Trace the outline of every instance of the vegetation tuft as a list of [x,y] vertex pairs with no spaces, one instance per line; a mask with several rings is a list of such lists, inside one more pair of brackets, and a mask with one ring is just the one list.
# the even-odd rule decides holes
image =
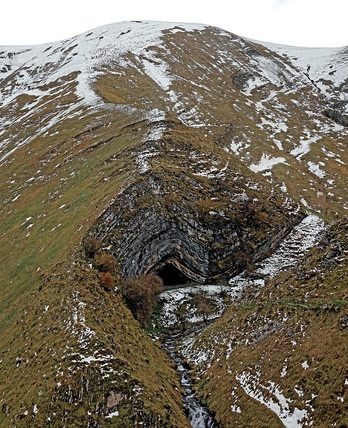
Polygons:
[[144,327],[148,327],[157,302],[157,297],[163,289],[163,282],[161,278],[154,274],[148,274],[135,278],[130,278],[123,281],[122,288],[122,294],[125,301],[134,316],[140,323]]

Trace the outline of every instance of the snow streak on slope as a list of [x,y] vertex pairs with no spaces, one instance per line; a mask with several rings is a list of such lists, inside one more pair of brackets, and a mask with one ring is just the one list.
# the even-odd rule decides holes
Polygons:
[[285,397],[277,385],[273,382],[269,382],[269,385],[264,385],[260,384],[260,372],[254,378],[249,372],[244,372],[236,377],[245,392],[248,395],[252,398],[263,404],[277,415],[286,428],[301,428],[304,426],[310,426],[309,418],[307,410],[298,408],[291,405],[292,400]]
[[137,154],[136,160],[140,174],[145,174],[150,168],[149,159],[160,154],[159,150],[157,149],[156,144],[161,138],[165,130],[164,119],[165,121],[165,116],[164,112],[158,109],[154,109],[149,112],[146,117],[150,122],[151,125],[149,126],[148,131],[142,141],[145,147],[142,151],[139,150]]
[[263,278],[256,281],[250,281],[247,274],[243,273],[231,279],[229,284],[241,287],[241,282],[247,285],[263,285],[265,280],[272,278],[285,268],[294,265],[300,260],[304,253],[314,246],[324,231],[325,229],[325,223],[320,217],[313,215],[308,215],[300,224],[293,229],[286,239],[282,242],[277,250],[269,257],[261,262],[258,268],[253,272],[253,276]]
[[253,171],[256,172],[264,171],[265,170],[270,169],[275,165],[279,163],[285,163],[285,158],[283,157],[271,157],[267,154],[263,154],[258,164],[251,164],[249,168]]

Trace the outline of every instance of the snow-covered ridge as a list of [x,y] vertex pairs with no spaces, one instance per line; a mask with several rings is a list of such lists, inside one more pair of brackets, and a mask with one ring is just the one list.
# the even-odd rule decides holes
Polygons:
[[303,70],[304,73],[325,92],[326,86],[322,83],[317,82],[323,80],[331,81],[335,87],[338,87],[347,80],[348,52],[347,47],[329,48],[311,48],[291,46],[282,45],[264,42],[256,42],[262,45],[282,56],[287,56],[295,66]]
[[[98,102],[97,97],[90,88],[89,81],[98,74],[95,70],[101,65],[107,64],[111,61],[121,62],[121,58],[125,53],[130,52],[136,56],[143,56],[143,70],[158,84],[167,91],[170,87],[170,78],[167,74],[167,64],[163,62],[154,66],[153,53],[145,51],[147,47],[161,46],[161,39],[164,31],[170,31],[174,33],[180,31],[204,30],[206,26],[202,24],[194,24],[167,22],[147,21],[126,22],[127,21],[102,26],[69,39],[61,41],[31,46],[0,46],[0,85],[3,80],[10,78],[13,73],[17,72],[15,85],[9,93],[2,91],[2,100],[0,106],[6,105],[19,95],[23,93],[36,96],[43,96],[38,86],[51,83],[74,72],[79,72],[76,94],[78,99],[88,104]],[[295,66],[300,68],[310,75],[313,80],[329,79],[337,86],[347,79],[346,65],[348,60],[347,48],[302,48],[257,42],[280,55],[289,57]],[[276,79],[275,84],[279,83],[279,70],[274,68],[275,64],[266,57],[259,57],[258,61],[267,61],[262,66],[267,81]]]
[[[98,65],[107,63],[111,60],[116,61],[125,53],[129,51],[136,55],[142,54],[147,46],[160,45],[160,39],[164,30],[181,31],[191,31],[197,29],[202,30],[205,26],[198,24],[184,24],[149,21],[142,22],[121,22],[100,27],[72,38],[58,42],[32,46],[0,46],[0,82],[9,77],[16,71],[18,72],[15,91],[11,95],[11,99],[23,93],[37,95],[41,95],[37,89],[38,85],[48,84],[72,73],[76,72],[80,73],[78,78],[77,97],[88,103],[96,100],[96,95],[90,90],[89,79],[93,77],[93,71]],[[9,98],[3,97],[1,106],[9,102]]]
[[[16,128],[25,129],[25,124],[30,123],[32,115],[48,102],[60,103],[62,98],[73,91],[77,101],[51,112],[47,117],[40,115],[41,121],[35,134],[32,130],[27,138],[19,139],[15,134],[1,139],[0,146],[0,162],[18,148],[31,142],[35,137],[43,135],[64,119],[75,116],[82,107],[94,108],[105,107],[104,101],[93,91],[92,84],[100,73],[100,68],[111,63],[126,67],[130,65],[124,55],[130,52],[137,57],[142,57],[141,72],[146,74],[175,100],[170,92],[172,78],[167,71],[168,65],[162,60],[156,57],[153,48],[162,46],[163,32],[172,32],[202,30],[206,27],[200,24],[187,24],[150,21],[124,22],[103,26],[69,39],[57,42],[31,46],[0,46],[0,88],[1,92],[0,105],[0,136],[13,133]],[[18,104],[19,96],[25,96],[26,102],[22,107]]]

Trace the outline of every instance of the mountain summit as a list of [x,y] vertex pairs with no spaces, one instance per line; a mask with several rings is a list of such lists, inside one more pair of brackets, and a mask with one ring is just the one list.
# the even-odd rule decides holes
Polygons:
[[[345,218],[348,211],[346,196],[348,123],[348,48],[296,48],[247,40],[217,28],[195,24],[136,21],[103,26],[67,40],[36,46],[0,47],[0,145],[1,197],[0,248],[1,253],[0,370],[0,426],[99,426],[189,427],[182,403],[181,391],[175,368],[158,343],[145,334],[124,289],[136,279],[158,275],[165,286],[180,283],[227,284],[239,274],[246,274],[251,286],[243,301],[234,303],[218,321],[184,342],[182,352],[202,378],[196,390],[212,409],[220,426],[257,426],[253,411],[255,403],[268,409],[261,419],[264,426],[322,426],[338,423],[344,413],[346,380],[341,369],[331,396],[318,394],[314,406],[315,374],[308,368],[320,357],[330,368],[330,376],[337,367],[332,354],[326,362],[325,351],[331,344],[323,340],[323,348],[312,354],[306,346],[313,344],[314,318],[318,315],[324,333],[332,330],[339,353],[344,339],[346,309],[343,282],[347,274]],[[299,272],[287,266],[260,291],[249,277],[259,275],[258,265],[280,247],[291,231],[309,217],[340,222],[327,231],[319,245],[303,258]],[[273,339],[284,345],[274,358],[277,364],[287,357],[282,382],[264,362],[262,376],[254,362],[274,345]],[[304,332],[297,353],[311,376],[299,374],[299,361],[291,360],[291,343],[285,338],[305,331],[308,326],[308,343]],[[277,386],[293,391],[307,379],[312,385],[301,389],[307,400],[296,398],[296,410],[306,409],[306,415],[290,409],[294,393],[285,399]],[[282,418],[272,407],[268,394],[277,396],[287,416]],[[251,384],[265,385],[262,400]],[[251,366],[238,372],[239,357]],[[336,281],[330,296],[328,271]],[[223,407],[216,396],[215,381],[223,397]],[[317,272],[324,288],[313,279]],[[330,407],[325,420],[323,407]],[[324,362],[319,371],[325,377]]]

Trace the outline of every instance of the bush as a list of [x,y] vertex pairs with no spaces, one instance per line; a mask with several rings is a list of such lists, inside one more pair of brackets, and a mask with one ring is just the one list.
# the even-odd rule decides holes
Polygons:
[[134,316],[144,327],[148,326],[156,304],[158,294],[163,290],[163,282],[161,278],[154,274],[148,274],[136,278],[132,278],[125,280],[121,290],[125,301]]
[[114,272],[116,269],[117,264],[114,256],[108,253],[101,253],[95,255],[95,263],[98,270],[102,272]]
[[101,245],[101,244],[96,238],[92,236],[88,236],[85,240],[84,243],[84,247],[87,257],[92,258],[95,256],[96,252],[100,249]]
[[100,283],[100,284],[106,291],[110,291],[113,289],[114,281],[114,280],[110,272],[102,272],[99,277]]
[[203,292],[199,294],[196,294],[194,297],[193,302],[196,308],[196,312],[198,316],[202,317],[204,323],[207,323],[210,315],[214,313],[216,309],[214,304],[212,300],[206,295],[207,294]]

